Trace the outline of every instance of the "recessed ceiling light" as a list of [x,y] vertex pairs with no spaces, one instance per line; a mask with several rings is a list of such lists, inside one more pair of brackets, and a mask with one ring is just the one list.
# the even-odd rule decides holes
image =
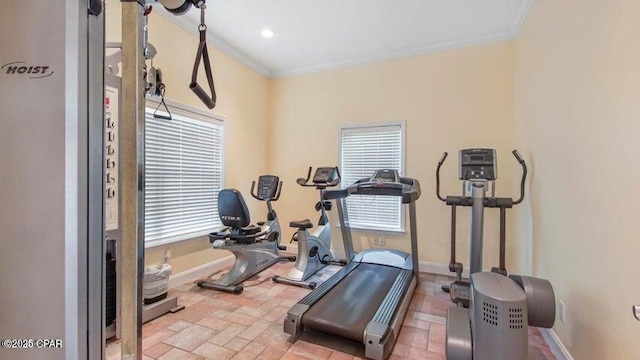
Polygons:
[[268,29],[264,29],[261,31],[261,35],[266,38],[272,38],[274,36],[274,32],[272,30]]

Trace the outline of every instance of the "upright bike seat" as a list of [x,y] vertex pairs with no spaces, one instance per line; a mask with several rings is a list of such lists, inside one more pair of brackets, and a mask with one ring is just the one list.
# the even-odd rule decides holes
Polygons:
[[295,228],[297,228],[301,230],[312,228],[313,228],[313,225],[309,219],[303,219],[305,220],[295,221],[291,221],[290,223],[290,227]]

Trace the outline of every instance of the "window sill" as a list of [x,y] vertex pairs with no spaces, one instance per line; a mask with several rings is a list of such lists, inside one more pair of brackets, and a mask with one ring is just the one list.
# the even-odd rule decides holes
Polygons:
[[[386,234],[391,236],[395,236],[402,235],[406,234],[406,229],[403,228],[391,230],[392,229],[376,229],[354,226],[350,226],[349,228],[353,231],[354,231],[377,234],[377,235]],[[337,228],[341,228],[340,224],[336,224],[335,227]]]
[[145,249],[151,249],[163,246],[171,245],[172,246],[182,245],[182,244],[200,240],[207,237],[209,233],[221,230],[223,228],[219,227],[205,232],[200,232],[184,234],[179,236],[158,240],[156,240],[150,243],[145,243]]

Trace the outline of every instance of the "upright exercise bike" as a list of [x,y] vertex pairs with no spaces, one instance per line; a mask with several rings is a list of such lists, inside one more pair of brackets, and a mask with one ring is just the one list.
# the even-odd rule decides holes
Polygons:
[[312,168],[310,167],[306,178],[298,178],[297,183],[304,187],[315,187],[320,192],[320,200],[315,206],[316,211],[320,211],[321,215],[315,228],[309,219],[290,222],[290,227],[297,228],[298,252],[297,262],[286,277],[275,276],[271,279],[275,282],[314,289],[317,283],[305,281],[328,264],[345,265],[346,261],[333,259],[331,252],[331,233],[329,218],[326,212],[331,210],[332,202],[322,199],[326,189],[338,185],[341,179],[338,167],[321,167],[317,168],[311,184],[309,184]]
[[[526,360],[528,356],[528,326],[551,328],[555,321],[555,298],[552,286],[547,280],[528,276],[512,275],[507,277],[504,265],[504,210],[522,201],[527,170],[525,162],[517,151],[513,150],[513,155],[523,168],[520,199],[514,202],[512,198],[495,198],[492,185],[492,197],[486,197],[486,188],[489,181],[493,182],[497,178],[496,151],[492,149],[467,149],[459,151],[459,178],[465,181],[463,196],[442,198],[439,193],[439,170],[447,156],[445,151],[438,164],[437,175],[437,196],[452,207],[452,258],[450,269],[457,272],[458,278],[449,288],[452,300],[456,305],[450,306],[447,312],[445,353],[447,360]],[[482,272],[482,255],[484,211],[485,207],[499,207],[501,211],[501,263],[499,268],[493,268],[491,272]],[[455,262],[455,206],[472,206],[471,225],[470,282],[461,281],[462,265]],[[466,196],[468,186],[471,196]]]
[[203,288],[236,293],[240,293],[244,290],[241,283],[281,260],[296,261],[295,256],[283,257],[279,256],[279,250],[286,250],[286,247],[280,245],[281,231],[277,215],[270,202],[279,200],[282,187],[282,183],[277,176],[269,175],[259,176],[257,193],[253,193],[256,184],[253,180],[250,193],[255,199],[266,202],[268,211],[267,216],[267,221],[257,222],[258,226],[250,225],[250,215],[246,204],[240,192],[234,189],[222,189],[218,195],[218,209],[221,222],[228,227],[221,231],[208,234],[214,249],[231,251],[235,257],[235,262],[230,271],[215,281],[198,281],[198,286]]

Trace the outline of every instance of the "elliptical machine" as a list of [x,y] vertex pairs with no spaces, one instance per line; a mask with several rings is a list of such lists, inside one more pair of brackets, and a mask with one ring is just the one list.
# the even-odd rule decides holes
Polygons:
[[[500,246],[499,267],[493,267],[491,272],[496,272],[506,276],[507,272],[505,264],[506,242],[506,210],[522,202],[525,195],[525,183],[528,170],[525,162],[515,149],[512,153],[522,168],[519,199],[515,200],[505,197],[495,197],[495,181],[498,177],[496,158],[496,151],[492,149],[465,149],[459,151],[459,161],[458,178],[463,181],[462,196],[447,196],[443,198],[440,194],[440,170],[447,157],[448,153],[444,152],[438,163],[436,171],[436,191],[437,197],[451,207],[451,243],[449,270],[456,273],[456,280],[452,285],[442,285],[443,291],[450,293],[452,301],[462,303],[464,307],[469,307],[469,283],[462,280],[463,264],[456,261],[456,210],[458,206],[472,207],[472,217],[471,240],[471,250],[470,273],[482,271],[481,267],[483,255],[482,233],[484,218],[484,208],[500,208]],[[491,197],[486,196],[487,188],[490,183]]]
[[[525,162],[515,149],[512,153],[523,169],[520,199],[514,202],[512,198],[495,198],[494,193],[494,182],[497,177],[496,152],[492,149],[466,149],[459,152],[459,178],[465,181],[462,197],[448,197],[444,200],[439,193],[439,170],[447,156],[445,151],[438,164],[437,173],[437,197],[452,207],[452,258],[449,269],[457,273],[457,280],[449,288],[451,297],[456,305],[448,308],[447,315],[447,329],[445,351],[447,360],[477,360],[500,359],[526,360],[528,356],[528,326],[551,328],[555,321],[555,298],[552,286],[547,280],[533,277],[514,275],[507,277],[504,265],[505,210],[522,201],[527,170]],[[501,241],[500,268],[492,268],[492,272],[482,272],[483,215],[485,207],[497,207],[501,209]],[[470,282],[461,281],[462,264],[455,262],[455,206],[472,206],[471,230]],[[492,194],[490,198],[485,197],[488,181],[492,181]],[[470,186],[470,196],[465,195]]]
[[326,189],[338,185],[341,179],[338,167],[321,167],[317,168],[311,184],[309,182],[311,175],[312,167],[309,167],[307,178],[298,178],[297,183],[304,187],[315,187],[320,192],[320,200],[315,206],[316,211],[320,211],[321,215],[315,228],[309,219],[290,222],[290,227],[297,228],[298,254],[297,260],[293,268],[286,277],[275,276],[271,278],[274,282],[314,289],[317,283],[305,281],[325,266],[330,264],[339,265],[346,265],[346,260],[335,260],[331,253],[331,232],[329,219],[327,213],[332,207],[331,201],[322,199]]
[[209,234],[209,239],[215,249],[231,251],[235,257],[234,265],[225,275],[214,281],[200,281],[197,285],[203,288],[231,292],[238,294],[243,291],[242,282],[281,260],[296,261],[296,256],[283,257],[279,256],[278,250],[286,250],[286,247],[279,244],[281,233],[280,225],[275,211],[270,203],[279,199],[282,187],[282,183],[277,176],[269,175],[259,176],[257,193],[254,193],[256,182],[252,182],[250,193],[255,199],[266,202],[268,211],[266,222],[262,221],[257,223],[258,226],[250,225],[250,215],[246,204],[240,192],[234,189],[222,189],[218,195],[218,210],[221,221],[228,228]]

